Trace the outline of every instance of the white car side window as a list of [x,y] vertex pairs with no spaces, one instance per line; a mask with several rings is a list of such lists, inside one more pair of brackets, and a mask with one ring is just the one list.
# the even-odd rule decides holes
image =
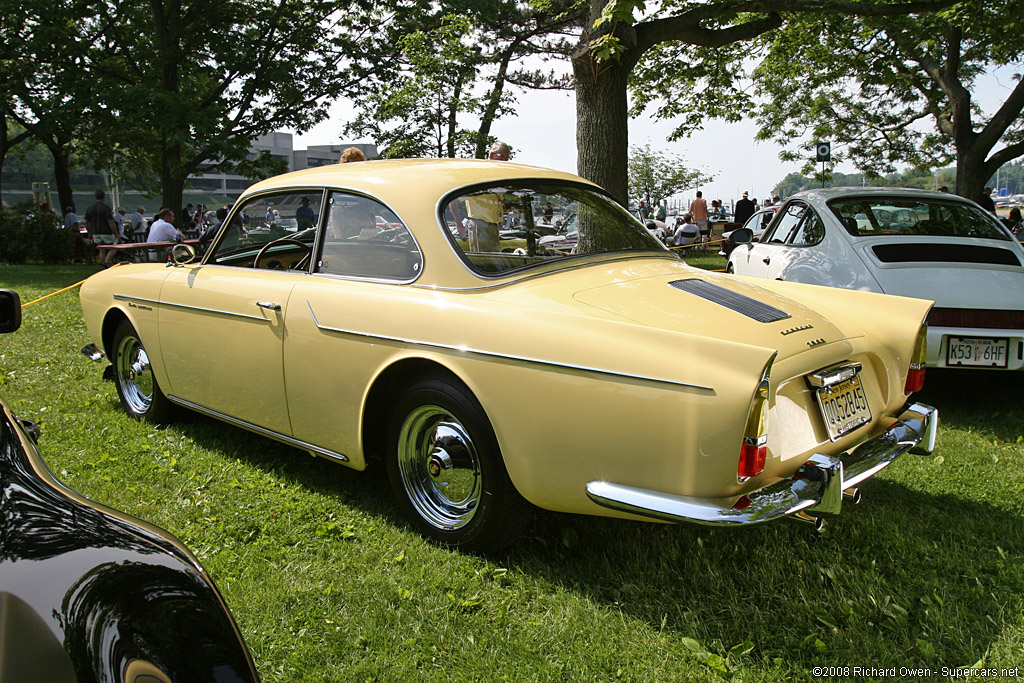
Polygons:
[[781,210],[781,214],[778,218],[773,230],[766,240],[761,240],[770,243],[782,244],[789,242],[792,235],[800,223],[806,209],[806,205],[799,202],[792,202]]

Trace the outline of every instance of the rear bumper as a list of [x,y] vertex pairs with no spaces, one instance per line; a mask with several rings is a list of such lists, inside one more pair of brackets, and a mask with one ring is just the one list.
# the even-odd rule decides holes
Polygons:
[[791,515],[807,519],[806,512],[840,513],[843,493],[870,477],[907,452],[928,455],[934,450],[939,411],[925,404],[913,404],[907,408],[893,425],[850,451],[836,456],[816,454],[797,470],[792,479],[783,480],[744,495],[721,498],[701,498],[676,495],[601,481],[590,482],[586,488],[588,497],[597,504],[616,510],[673,522],[692,522],[709,525],[748,525]]

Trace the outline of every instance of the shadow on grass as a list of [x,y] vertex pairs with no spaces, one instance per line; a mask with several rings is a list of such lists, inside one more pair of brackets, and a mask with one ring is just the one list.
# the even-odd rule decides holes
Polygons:
[[1007,618],[1016,620],[1024,589],[1024,520],[992,506],[945,495],[933,496],[880,478],[864,485],[865,502],[857,507],[847,504],[841,516],[827,516],[828,530],[819,536],[809,526],[786,520],[742,529],[672,526],[542,513],[526,541],[512,551],[510,563],[525,573],[539,575],[648,624],[653,629],[672,630],[724,656],[731,647],[747,642],[754,644],[754,657],[785,659],[788,663],[878,666],[969,666],[983,657],[1000,637]]
[[1022,373],[987,370],[946,370],[928,369],[926,375],[926,387],[913,398],[938,408],[940,415],[940,431],[943,424],[987,432],[1002,440],[1012,442],[1024,433],[1024,412],[1020,405]]

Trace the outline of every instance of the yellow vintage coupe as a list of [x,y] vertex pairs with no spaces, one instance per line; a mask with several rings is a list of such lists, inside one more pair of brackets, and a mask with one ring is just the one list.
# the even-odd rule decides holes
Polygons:
[[[92,341],[83,352],[112,363],[121,404],[132,417],[162,424],[180,407],[198,411],[360,470],[374,464],[385,467],[399,505],[417,530],[437,542],[480,552],[502,548],[523,531],[532,506],[565,512],[721,525],[749,524],[789,516],[820,523],[815,513],[838,513],[844,494],[857,499],[857,485],[906,452],[932,452],[938,413],[907,399],[924,381],[926,301],[708,273],[685,265],[599,187],[570,174],[506,162],[463,160],[405,160],[344,164],[291,173],[258,183],[242,194],[203,259],[181,244],[170,263],[129,265],[97,273],[82,286],[81,303]],[[538,228],[573,215],[579,237],[564,250],[544,248]],[[513,253],[502,251],[499,230],[515,220],[524,244]],[[300,230],[280,230],[284,219],[294,219]]]

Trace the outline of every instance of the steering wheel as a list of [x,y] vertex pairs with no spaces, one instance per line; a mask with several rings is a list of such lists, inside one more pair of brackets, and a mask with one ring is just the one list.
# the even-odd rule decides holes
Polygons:
[[261,260],[270,248],[277,245],[290,244],[304,249],[306,253],[303,256],[295,265],[299,266],[308,259],[312,251],[312,246],[293,238],[288,237],[284,237],[269,242],[263,245],[254,258],[253,268],[258,268]]

